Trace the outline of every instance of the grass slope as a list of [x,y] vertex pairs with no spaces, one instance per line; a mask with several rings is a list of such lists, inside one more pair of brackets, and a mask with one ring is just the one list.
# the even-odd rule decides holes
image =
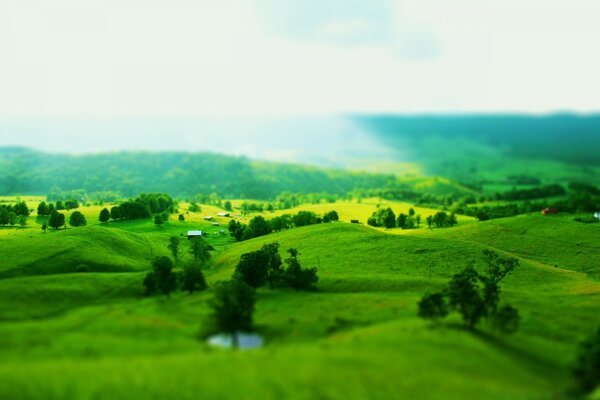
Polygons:
[[[579,259],[561,268],[553,267],[565,259],[560,251],[550,252],[531,245],[531,251],[525,252],[527,239],[535,243],[537,235],[550,235],[554,226],[550,221],[531,217],[528,233],[505,229],[502,241],[484,233],[522,224],[521,218],[404,235],[392,235],[366,227],[340,223],[299,228],[236,244],[220,236],[211,237],[217,248],[212,267],[205,272],[210,283],[230,277],[241,254],[260,248],[264,244],[278,240],[283,251],[291,246],[299,249],[303,266],[319,266],[319,292],[299,293],[289,290],[259,290],[255,322],[269,344],[263,349],[247,352],[213,351],[197,338],[206,328],[209,293],[190,295],[178,292],[171,298],[140,298],[142,273],[68,274],[0,279],[0,338],[0,382],[0,398],[63,399],[207,398],[384,399],[394,398],[445,399],[543,399],[559,397],[567,382],[567,368],[578,340],[598,323],[600,283],[584,271]],[[482,250],[490,246],[521,259],[522,266],[503,283],[504,299],[521,309],[523,329],[513,337],[499,337],[485,325],[478,334],[462,330],[456,318],[437,328],[416,318],[416,303],[424,292],[440,289],[450,276],[471,261],[483,268]],[[38,247],[55,242],[56,248],[87,244],[88,257],[107,258],[126,250],[121,241],[140,241],[138,253],[132,253],[132,270],[148,268],[148,240],[158,254],[167,235],[183,229],[177,222],[157,229],[149,220],[51,233]],[[2,257],[26,253],[33,239],[10,238],[0,250]],[[577,248],[579,227],[556,219],[562,230],[565,249]]]

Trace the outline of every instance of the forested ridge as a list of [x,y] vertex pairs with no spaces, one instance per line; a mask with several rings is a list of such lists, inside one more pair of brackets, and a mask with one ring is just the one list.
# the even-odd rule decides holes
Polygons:
[[270,199],[285,191],[297,193],[316,193],[323,192],[340,195],[359,189],[365,190],[393,186],[397,178],[391,175],[362,173],[297,165],[254,161],[246,158],[205,153],[165,152],[158,153],[144,152],[127,152],[75,155],[46,153],[22,148],[0,148],[0,195],[31,194],[45,194],[55,191],[83,190],[88,193],[112,191],[124,196],[133,196],[142,192],[163,192],[178,196],[189,196],[199,193],[215,193],[223,197]]

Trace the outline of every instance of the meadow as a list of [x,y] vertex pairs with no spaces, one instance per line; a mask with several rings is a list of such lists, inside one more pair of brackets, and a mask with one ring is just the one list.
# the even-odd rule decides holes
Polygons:
[[[86,227],[41,231],[41,220],[32,215],[26,228],[0,228],[0,399],[131,399],[196,398],[227,399],[251,398],[272,399],[403,399],[562,399],[570,383],[569,372],[579,341],[598,326],[600,303],[598,240],[600,224],[579,224],[567,215],[545,217],[535,214],[482,222],[463,216],[456,227],[443,229],[389,230],[348,223],[354,218],[364,223],[379,204],[392,207],[396,213],[408,211],[412,204],[371,199],[359,201],[299,206],[295,209],[262,214],[266,217],[303,210],[323,213],[335,209],[340,215],[341,222],[297,228],[238,243],[221,233],[230,219],[217,217],[218,227],[203,219],[223,210],[206,204],[199,213],[188,212],[188,203],[179,203],[186,222],[177,221],[175,216],[161,227],[148,220],[121,221],[102,224],[98,221],[99,205],[79,208],[89,220]],[[169,297],[144,297],[142,281],[153,257],[167,254],[168,236],[184,234],[194,228],[210,233],[207,239],[215,249],[210,266],[204,272],[209,284],[230,278],[241,255],[274,241],[281,243],[281,253],[290,246],[299,249],[301,265],[318,267],[319,279],[317,292],[297,292],[290,289],[259,289],[255,317],[256,329],[267,340],[264,348],[246,351],[217,350],[208,346],[203,339],[208,329],[210,291],[193,294],[178,292]],[[417,318],[417,303],[424,293],[439,290],[451,276],[472,262],[479,269],[484,268],[483,249],[492,249],[520,260],[521,266],[503,282],[503,299],[519,308],[522,320],[520,332],[509,337],[484,324],[477,332],[465,330],[456,316],[438,325]],[[427,208],[415,208],[424,217],[437,212]],[[35,205],[39,198],[27,198],[28,204]],[[247,223],[253,214],[239,218]]]

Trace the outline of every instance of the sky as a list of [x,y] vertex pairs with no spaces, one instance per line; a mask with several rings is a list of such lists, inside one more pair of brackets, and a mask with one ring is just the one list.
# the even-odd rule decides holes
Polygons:
[[[153,118],[196,118],[209,121],[291,118],[372,113],[505,112],[544,113],[560,111],[597,112],[600,104],[600,54],[598,50],[600,1],[591,0],[159,0],[0,0],[0,145],[31,143],[43,137],[82,148],[73,135],[55,128],[88,121],[90,127],[116,120],[142,121],[138,128]],[[125,130],[107,133],[109,141],[122,136],[126,148],[138,132]],[[16,138],[18,132],[33,132],[27,140]]]

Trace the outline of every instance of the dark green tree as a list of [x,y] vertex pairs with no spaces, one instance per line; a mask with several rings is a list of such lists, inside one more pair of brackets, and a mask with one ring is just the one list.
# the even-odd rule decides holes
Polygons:
[[423,297],[418,304],[419,311],[418,316],[424,319],[434,320],[434,321],[445,318],[449,313],[448,306],[445,299],[443,294],[439,293],[435,293],[433,294],[429,294]]
[[58,211],[54,210],[50,215],[48,222],[48,225],[53,228],[57,230],[61,227],[65,225],[65,218],[64,214],[58,212]]
[[0,225],[4,226],[8,224],[9,224],[9,212],[7,208],[0,208]]
[[225,201],[224,205],[224,209],[228,211],[232,211],[233,210],[231,201],[227,200],[228,201]]
[[594,333],[581,342],[579,346],[577,358],[572,370],[573,388],[574,395],[580,398],[584,398],[595,391],[600,385],[600,328]]
[[264,236],[271,233],[271,228],[265,219],[261,216],[255,216],[249,223],[248,228],[252,230],[254,237],[259,237]]
[[193,256],[195,261],[199,262],[202,265],[206,264],[210,260],[211,256],[210,251],[215,249],[209,244],[201,237],[195,237],[189,241],[190,247],[189,251]]
[[121,213],[121,208],[118,206],[113,206],[110,211],[110,215],[111,219],[115,220],[115,221],[123,218],[122,211]]
[[37,208],[37,215],[40,216],[46,216],[50,214],[48,206],[46,202],[42,201],[43,202],[40,202]]
[[218,331],[232,335],[234,347],[238,347],[238,332],[249,332],[253,330],[253,316],[255,304],[255,292],[251,287],[242,281],[236,280],[216,283],[214,290],[214,296],[209,303],[213,311],[213,318],[215,327]]
[[261,250],[243,254],[235,269],[234,278],[241,280],[253,288],[258,288],[263,286],[266,284],[269,273],[268,269],[269,265],[269,258],[267,253]]
[[181,222],[185,222],[185,216],[183,214],[179,214],[178,220]]
[[45,222],[43,223],[41,228],[44,233],[47,231],[48,227],[47,223]]
[[162,216],[160,215],[156,215],[154,219],[154,223],[155,225],[160,226],[164,224],[164,221]]
[[272,290],[278,282],[282,279],[283,271],[282,265],[282,261],[281,257],[279,253],[279,243],[275,243],[265,244],[261,250],[265,255],[267,263],[267,279],[269,283],[269,286]]
[[74,227],[78,227],[87,225],[87,222],[85,216],[79,211],[74,211],[70,216],[69,220],[69,224]]
[[105,223],[109,221],[111,217],[111,215],[108,209],[107,208],[103,208],[100,213],[99,216],[99,220],[101,223]]
[[187,291],[191,294],[197,291],[202,291],[207,288],[207,284],[204,276],[199,266],[193,263],[189,263],[183,270],[182,277],[182,286],[183,290]]
[[180,238],[176,236],[170,236],[168,246],[167,246],[171,253],[175,261],[178,261],[179,257]]
[[316,268],[302,268],[297,258],[299,254],[296,249],[291,248],[287,250],[291,257],[285,260],[287,267],[284,272],[283,277],[284,282],[289,286],[299,291],[302,290],[311,290],[315,289],[315,285],[318,281],[317,270]]
[[[173,271],[173,263],[168,257],[162,256],[160,257],[156,257],[152,262],[152,270],[146,277],[144,283],[148,294],[158,293],[163,294],[169,297],[171,292],[176,289],[177,282],[175,273]],[[148,289],[154,288],[154,291]]]

